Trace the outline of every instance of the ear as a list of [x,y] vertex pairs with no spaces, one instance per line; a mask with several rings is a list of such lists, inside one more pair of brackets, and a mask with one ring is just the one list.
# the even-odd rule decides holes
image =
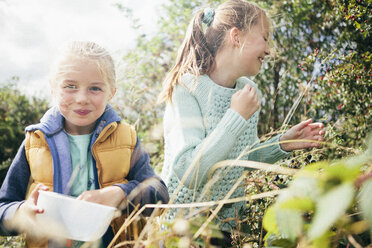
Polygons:
[[241,43],[240,42],[240,30],[236,27],[234,27],[230,29],[229,33],[229,37],[231,42],[234,47],[240,47]]
[[112,93],[109,97],[109,101],[115,96],[117,89],[118,88],[116,88],[112,90]]

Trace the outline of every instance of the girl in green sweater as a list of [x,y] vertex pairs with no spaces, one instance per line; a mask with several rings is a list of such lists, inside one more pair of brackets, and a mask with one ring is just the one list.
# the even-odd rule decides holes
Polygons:
[[[321,142],[324,132],[322,123],[312,123],[311,119],[300,123],[281,135],[276,136],[264,143],[260,143],[257,134],[257,127],[261,96],[256,84],[244,76],[254,76],[258,73],[265,57],[270,55],[269,39],[270,35],[270,21],[264,11],[254,4],[241,0],[228,0],[215,10],[208,8],[197,13],[190,23],[185,39],[179,50],[175,65],[167,76],[160,99],[167,102],[164,118],[165,155],[162,176],[168,187],[170,195],[174,195],[174,203],[186,203],[200,201],[215,201],[223,199],[242,175],[245,168],[234,166],[211,170],[216,163],[223,160],[233,160],[244,154],[240,159],[274,163],[288,155],[292,150],[318,147],[318,143],[308,142],[278,143],[282,141],[303,139]],[[239,202],[222,207],[216,220],[229,239],[228,233],[238,224],[232,219],[240,219],[239,213],[244,212],[245,202]],[[229,198],[244,197],[244,187],[237,187]],[[168,217],[173,218],[177,215],[177,210],[168,211]],[[212,186],[207,183],[214,179]],[[254,149],[262,145],[262,149]]]

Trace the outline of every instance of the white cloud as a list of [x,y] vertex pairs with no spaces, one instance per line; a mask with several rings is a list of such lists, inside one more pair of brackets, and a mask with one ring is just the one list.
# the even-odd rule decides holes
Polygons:
[[48,66],[55,55],[55,51],[65,43],[72,40],[89,40],[99,43],[110,51],[114,58],[118,59],[123,52],[133,46],[136,32],[130,28],[130,22],[125,16],[114,4],[119,3],[134,10],[134,15],[140,19],[145,31],[153,29],[157,19],[155,8],[165,0],[147,0],[136,1],[124,0],[120,1],[108,0],[7,0],[0,2],[0,28],[1,32],[0,39],[0,83],[14,76],[19,76],[21,89],[34,93],[48,88],[47,80]]

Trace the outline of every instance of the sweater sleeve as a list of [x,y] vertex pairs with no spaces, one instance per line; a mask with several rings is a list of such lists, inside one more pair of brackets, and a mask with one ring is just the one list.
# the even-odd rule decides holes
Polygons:
[[[130,212],[134,206],[140,204],[140,208],[147,204],[155,204],[159,202],[166,204],[169,200],[169,196],[167,188],[165,184],[160,177],[156,175],[149,162],[150,162],[149,156],[146,151],[142,147],[140,141],[137,136],[137,142],[131,157],[131,167],[129,173],[127,177],[129,183],[123,184],[116,184],[123,189],[127,196],[128,206]],[[150,215],[153,209],[146,209],[144,213],[146,215]]]
[[240,114],[229,108],[214,130],[206,138],[202,114],[198,102],[191,92],[184,87],[176,87],[173,97],[174,102],[167,107],[164,119],[166,149],[168,149],[167,153],[170,157],[168,173],[174,173],[180,181],[185,177],[185,185],[190,188],[205,183],[210,171],[214,164],[222,160],[226,159],[237,139],[247,127],[247,122]]
[[5,179],[1,187],[0,192],[0,235],[12,235],[17,234],[11,230],[8,230],[4,224],[8,221],[12,219],[19,206],[24,202],[30,176],[30,171],[25,152],[25,147],[23,142],[10,167],[8,171]]
[[274,137],[265,142],[256,144],[249,150],[253,151],[248,154],[248,160],[251,160],[261,162],[269,163],[271,164],[276,162],[283,158],[284,158],[290,154],[290,152],[287,152],[281,149],[279,142],[279,139],[281,135],[278,135]]

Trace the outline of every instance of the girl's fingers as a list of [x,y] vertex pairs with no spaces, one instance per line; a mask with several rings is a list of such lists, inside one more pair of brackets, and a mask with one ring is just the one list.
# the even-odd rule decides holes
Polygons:
[[39,207],[36,205],[35,205],[31,207],[33,212],[37,213],[38,214],[45,212],[44,211],[44,209]]
[[319,147],[321,145],[318,143],[312,143],[312,145],[310,146],[315,147]]
[[240,95],[242,90],[238,90],[234,95],[239,96]]
[[312,119],[308,119],[308,120],[303,121],[296,125],[295,128],[298,130],[304,129],[306,127],[312,122]]
[[324,130],[315,129],[310,131],[310,135],[320,135],[324,134]]
[[317,129],[322,129],[324,127],[322,123],[312,123],[307,126],[311,127],[312,129],[319,128]]
[[311,118],[309,119],[304,121],[299,124],[302,124],[302,126],[307,126],[311,124],[312,123],[312,119]]
[[248,84],[244,86],[246,87],[243,88],[243,90],[248,91],[250,91],[252,87],[250,87],[252,86]]

